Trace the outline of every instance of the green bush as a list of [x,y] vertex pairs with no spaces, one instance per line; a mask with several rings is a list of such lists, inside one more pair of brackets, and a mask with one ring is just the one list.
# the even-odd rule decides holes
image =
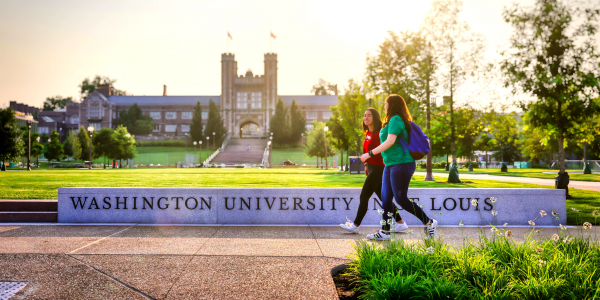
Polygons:
[[187,142],[183,141],[147,141],[145,142],[136,142],[136,146],[139,147],[185,147]]
[[447,163],[446,161],[441,161],[443,162],[438,162],[433,164],[433,168],[442,168],[444,169],[446,167]]
[[385,248],[376,243],[363,242],[356,246],[356,254],[352,259],[346,274],[355,278],[356,289],[360,290],[365,299],[575,299],[598,299],[600,295],[600,246],[597,241],[564,233],[544,241],[535,241],[530,234],[523,243],[517,243],[510,237],[509,230],[498,230],[494,237],[487,239],[483,233],[477,242],[465,242],[461,248],[454,248],[445,244],[440,240],[428,240],[423,243],[414,243],[406,242],[402,239],[390,242]]

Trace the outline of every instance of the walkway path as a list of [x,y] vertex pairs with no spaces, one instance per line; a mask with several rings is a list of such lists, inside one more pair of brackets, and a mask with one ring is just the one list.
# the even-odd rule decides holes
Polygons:
[[[501,181],[518,182],[535,184],[544,185],[555,186],[555,179],[545,179],[526,177],[503,176],[484,174],[470,174],[463,172],[458,174],[461,179],[469,179],[492,180]],[[581,181],[577,181],[571,180],[568,187],[578,189],[596,191],[600,192],[600,182]],[[438,173],[434,172],[433,175],[436,180],[447,180],[448,174],[446,173]],[[425,172],[415,172],[416,175],[425,175]]]
[[[20,299],[339,299],[330,273],[332,268],[345,262],[357,241],[377,228],[361,228],[361,235],[346,233],[335,227],[295,226],[137,226],[99,225],[95,226],[77,225],[20,225],[0,224],[0,281],[28,282],[27,286],[10,299]],[[459,244],[466,238],[477,238],[479,228],[440,228],[440,235],[451,244]],[[397,234],[408,241],[419,242],[422,227],[414,227],[412,234]],[[512,227],[515,239],[520,241],[532,229]],[[556,228],[542,228],[541,236],[546,237],[556,233]],[[489,234],[487,227],[483,232]]]

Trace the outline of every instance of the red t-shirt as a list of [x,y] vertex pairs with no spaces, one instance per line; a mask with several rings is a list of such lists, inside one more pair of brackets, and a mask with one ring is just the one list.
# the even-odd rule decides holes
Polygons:
[[[367,153],[369,151],[374,149],[380,145],[379,131],[374,133],[375,134],[371,134],[371,132],[367,132],[365,140],[363,146],[363,153]],[[366,160],[368,161],[366,162],[373,165],[384,165],[383,159],[380,153]]]

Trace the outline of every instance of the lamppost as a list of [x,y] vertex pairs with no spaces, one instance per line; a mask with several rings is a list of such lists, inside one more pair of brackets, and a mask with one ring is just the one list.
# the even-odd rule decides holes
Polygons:
[[196,147],[197,143],[196,141],[193,141],[194,148],[194,152],[195,156],[197,155],[196,151]]
[[[39,169],[39,151],[38,154],[36,158],[37,162],[36,164]],[[36,139],[38,143],[40,142],[40,138],[38,135],[37,139]]]
[[93,131],[96,129],[91,125],[87,128],[90,135],[89,155],[90,164],[89,167],[90,171],[92,168],[92,151]]
[[[202,162],[202,145],[203,141],[199,140],[201,141],[198,141],[198,142],[200,146],[200,160],[198,161]],[[196,142],[194,142],[194,145],[196,145]]]
[[325,168],[327,171],[328,167],[328,163],[327,146],[328,146],[327,143],[327,138],[328,128],[329,130],[328,126],[326,126],[324,127],[325,135],[325,154],[326,164]]
[[214,132],[212,133],[213,137],[213,149],[217,150],[216,149],[216,140],[215,136],[216,132]]
[[369,107],[372,107],[373,92],[370,90],[366,92],[365,95],[369,102]]
[[[130,133],[128,133],[124,136],[128,139],[128,144],[130,141],[131,136]],[[127,159],[127,169],[129,166],[129,159]],[[119,168],[121,168],[121,161],[120,164]]]
[[28,148],[27,165],[27,170],[30,171],[31,171],[30,163],[31,149],[31,140],[30,142],[31,136],[30,132],[31,128],[31,120],[27,120],[28,136]]
[[206,137],[207,143],[207,153],[209,150],[209,143],[210,137],[208,136]]
[[271,157],[272,147],[272,143],[270,140],[268,143],[269,148],[268,163],[268,168],[271,168]]
[[[430,118],[431,120],[430,109],[431,102],[430,95],[431,93],[430,88],[431,66],[431,61],[432,51],[431,44],[429,41],[425,48],[427,54],[426,89],[427,103],[426,110],[427,108],[426,117],[427,120],[426,125],[426,129],[429,134],[430,128]],[[430,150],[427,155],[426,162],[426,175],[423,181],[435,181],[435,180],[432,174],[432,147],[431,140],[429,140],[430,146]]]

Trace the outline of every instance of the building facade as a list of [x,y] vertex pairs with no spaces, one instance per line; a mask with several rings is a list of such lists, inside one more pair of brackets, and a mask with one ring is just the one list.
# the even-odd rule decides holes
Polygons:
[[188,135],[197,102],[201,103],[203,124],[207,122],[209,105],[211,100],[219,107],[224,126],[231,137],[268,136],[270,118],[274,113],[277,100],[281,98],[286,106],[290,106],[294,99],[307,120],[307,131],[312,130],[312,121],[327,121],[331,116],[330,106],[337,105],[337,95],[279,95],[277,88],[277,53],[266,53],[264,57],[264,75],[256,75],[250,70],[239,76],[234,53],[222,53],[221,58],[221,95],[175,96],[168,96],[165,85],[162,96],[137,96],[115,95],[113,86],[103,85],[93,92],[80,103],[68,103],[66,107],[55,111],[40,111],[38,117],[40,123],[37,131],[47,133],[56,130],[64,134],[70,130],[78,130],[82,125],[86,128],[91,125],[97,130],[104,128],[116,128],[119,113],[128,109],[132,104],[137,104],[145,115],[149,115],[154,120],[155,126],[152,135],[165,136]]

